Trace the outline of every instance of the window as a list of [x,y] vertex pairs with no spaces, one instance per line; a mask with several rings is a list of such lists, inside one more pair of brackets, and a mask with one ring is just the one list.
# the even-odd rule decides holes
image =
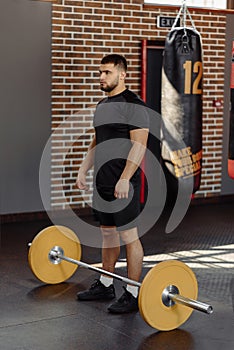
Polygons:
[[[194,7],[209,8],[226,9],[227,7],[227,0],[187,0],[186,3],[187,6]],[[145,3],[158,5],[156,4],[165,5],[171,5],[178,6],[182,5],[182,1],[176,0],[143,0],[146,2]]]

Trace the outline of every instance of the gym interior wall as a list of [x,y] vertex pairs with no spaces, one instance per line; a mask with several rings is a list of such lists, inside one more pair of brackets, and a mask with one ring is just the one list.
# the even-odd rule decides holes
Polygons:
[[[0,69],[1,83],[0,101],[1,109],[1,133],[0,137],[1,143],[1,214],[32,212],[44,210],[39,189],[39,171],[40,161],[44,146],[50,136],[51,128],[51,3],[46,2],[23,0],[1,0],[0,23],[1,61]],[[50,166],[48,163],[48,171],[44,182],[48,189],[48,196],[50,192]]]

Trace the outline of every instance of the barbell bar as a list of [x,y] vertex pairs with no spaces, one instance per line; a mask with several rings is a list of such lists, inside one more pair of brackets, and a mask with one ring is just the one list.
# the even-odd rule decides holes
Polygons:
[[[64,253],[61,247],[55,246],[50,251],[48,256],[52,263],[56,264],[63,260],[68,262],[102,274],[104,274],[126,283],[140,287],[142,286],[142,283],[130,279],[102,269],[83,262],[78,260],[77,260],[64,256]],[[175,303],[179,303],[186,306],[208,314],[212,313],[213,309],[211,305],[187,298],[179,294],[179,290],[174,286],[169,285],[163,292],[162,295],[162,299],[165,305],[169,307]]]
[[[140,287],[138,301],[140,314],[149,325],[159,330],[173,330],[183,324],[190,316],[194,309],[210,315],[213,311],[213,307],[203,302],[197,301],[198,287],[196,278],[192,270],[185,264],[180,261],[174,260],[170,260],[158,263],[157,265],[150,269],[141,283],[80,261],[81,253],[81,246],[77,235],[71,230],[64,226],[50,226],[40,232],[29,245],[30,246],[28,256],[29,264],[34,275],[43,282],[49,284],[54,284],[63,282],[72,276],[76,270],[78,266],[80,266],[99,273],[104,274],[127,283]],[[64,254],[68,253],[69,257]]]
[[81,261],[77,260],[64,256],[63,250],[60,248],[62,247],[54,246],[49,253],[49,258],[51,262],[56,264],[57,263],[61,260],[67,261],[68,262],[85,268],[103,274],[107,275],[116,279],[136,286],[139,287],[141,286],[141,283],[116,274],[88,264]]

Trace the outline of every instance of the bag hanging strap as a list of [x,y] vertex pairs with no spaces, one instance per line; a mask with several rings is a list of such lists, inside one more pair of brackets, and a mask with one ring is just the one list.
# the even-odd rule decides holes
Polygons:
[[175,30],[176,26],[177,23],[180,18],[182,18],[182,26],[179,27],[183,29],[184,29],[184,34],[182,39],[183,43],[183,47],[182,51],[183,53],[187,53],[190,52],[190,49],[188,41],[187,28],[187,17],[188,17],[191,23],[192,27],[192,29],[198,33],[200,37],[200,35],[196,29],[194,22],[187,7],[186,0],[183,0],[182,4],[178,13],[175,21],[171,29],[171,31]]
[[182,17],[182,28],[186,29],[187,25],[187,15],[190,20],[193,29],[196,30],[196,28],[193,20],[187,7],[186,0],[183,0],[182,4],[178,13],[175,21],[171,29],[172,30],[174,30],[179,19]]

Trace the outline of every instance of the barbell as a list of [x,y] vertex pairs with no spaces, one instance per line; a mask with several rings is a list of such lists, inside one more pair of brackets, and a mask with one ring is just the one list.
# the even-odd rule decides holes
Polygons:
[[180,261],[174,260],[170,260],[158,263],[157,265],[150,269],[141,283],[80,261],[81,255],[81,244],[76,234],[69,227],[55,225],[48,227],[39,232],[29,245],[28,259],[31,270],[38,279],[47,284],[56,284],[64,282],[74,274],[78,266],[86,268],[136,286],[140,287],[138,301],[140,314],[145,321],[152,327],[162,331],[169,331],[177,328],[187,321],[194,309],[210,315],[213,311],[213,307],[203,302],[197,301],[198,289],[197,280],[192,270],[185,264]]

